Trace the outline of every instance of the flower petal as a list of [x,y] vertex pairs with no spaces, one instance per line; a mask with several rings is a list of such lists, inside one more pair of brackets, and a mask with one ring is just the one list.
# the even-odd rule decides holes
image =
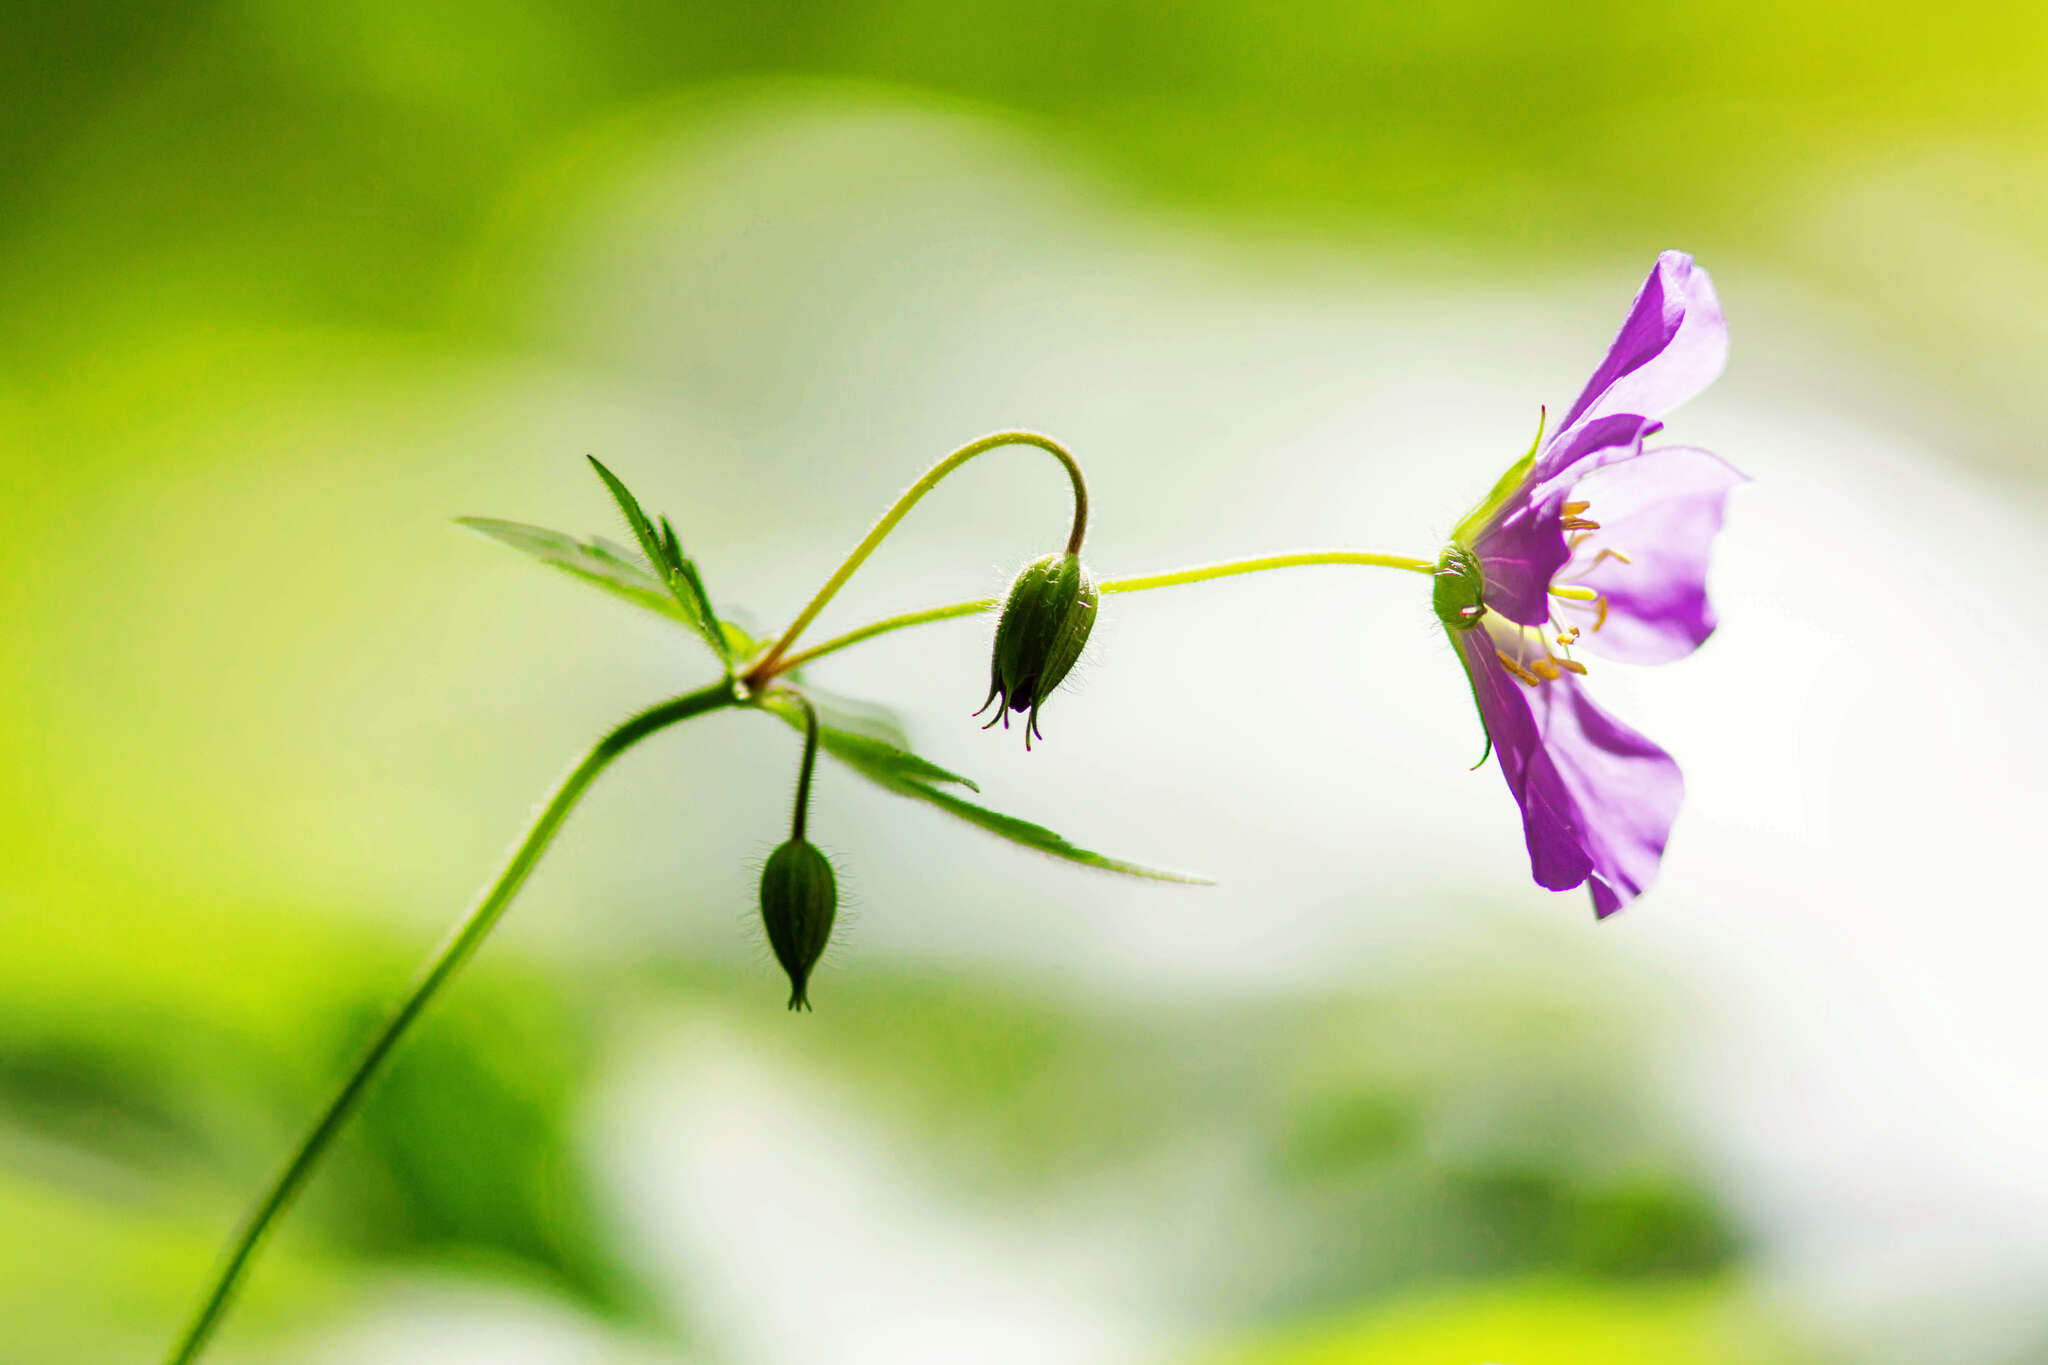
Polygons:
[[1623,412],[1657,418],[1701,391],[1717,377],[1725,365],[1728,343],[1725,321],[1708,273],[1683,252],[1668,250],[1659,256],[1607,355],[1563,421],[1566,430],[1584,419]]
[[1499,661],[1491,635],[1476,628],[1454,639],[1472,683],[1507,784],[1521,809],[1533,880],[1548,889],[1565,890],[1589,882],[1596,914],[1605,918],[1652,884],[1683,794],[1683,780],[1675,761],[1659,747],[1597,707],[1570,674],[1532,688],[1516,680]]
[[1522,500],[1534,502],[1562,493],[1568,484],[1597,467],[1633,458],[1641,451],[1643,441],[1663,429],[1663,422],[1636,414],[1621,413],[1592,417],[1578,424],[1560,430],[1544,448],[1524,482]]
[[1632,900],[1654,882],[1671,829],[1685,792],[1679,765],[1660,747],[1602,710],[1587,696],[1575,677],[1567,676],[1531,691],[1532,713],[1558,783],[1577,816],[1591,871],[1588,879],[1597,916],[1606,917]]
[[1588,603],[1557,599],[1559,618],[1580,625],[1579,646],[1603,656],[1640,665],[1670,662],[1691,653],[1713,633],[1717,620],[1705,584],[1712,544],[1723,523],[1726,500],[1732,489],[1749,480],[1712,453],[1692,447],[1661,447],[1628,461],[1600,468],[1573,486],[1570,497],[1589,503],[1586,515],[1600,525],[1577,542],[1570,562],[1557,581],[1597,592],[1606,604],[1602,611]]
[[1525,625],[1542,625],[1550,619],[1553,605],[1547,595],[1550,584],[1572,557],[1560,521],[1561,509],[1574,480],[1605,463],[1630,460],[1640,453],[1643,436],[1661,429],[1661,424],[1635,415],[1623,414],[1592,420],[1562,434],[1543,452],[1518,492],[1482,529],[1470,547],[1480,562],[1485,581],[1485,605]]
[[1542,741],[1530,700],[1537,691],[1516,680],[1499,661],[1493,639],[1485,629],[1476,628],[1454,636],[1507,785],[1522,811],[1532,876],[1541,887],[1563,891],[1584,883],[1593,866],[1580,833],[1574,805]]
[[1471,548],[1480,564],[1484,582],[1483,601],[1488,610],[1497,611],[1522,624],[1541,625],[1552,615],[1547,587],[1572,557],[1561,524],[1562,493],[1539,503],[1518,499],[1484,529]]

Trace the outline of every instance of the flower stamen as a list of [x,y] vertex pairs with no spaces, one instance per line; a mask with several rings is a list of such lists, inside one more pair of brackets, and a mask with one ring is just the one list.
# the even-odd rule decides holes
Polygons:
[[1542,679],[1529,671],[1520,662],[1503,650],[1496,648],[1496,654],[1503,665],[1514,677],[1533,688],[1540,686]]
[[1594,531],[1600,529],[1600,523],[1576,515],[1563,517],[1561,521],[1562,528],[1567,531]]

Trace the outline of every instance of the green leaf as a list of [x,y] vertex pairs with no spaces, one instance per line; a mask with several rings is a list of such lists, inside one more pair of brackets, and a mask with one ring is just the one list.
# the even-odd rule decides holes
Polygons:
[[719,627],[726,642],[728,655],[734,662],[749,659],[759,651],[762,642],[748,630],[737,624],[729,618],[720,618]]
[[664,515],[656,528],[631,492],[596,456],[585,456],[608,489],[654,572],[681,606],[695,618],[703,638],[711,645],[730,675],[736,655],[732,639],[724,629],[694,562],[684,555],[673,526]]
[[[975,782],[912,753],[900,725],[886,708],[836,698],[807,687],[803,690],[820,714],[820,748],[884,787],[900,781],[959,785],[978,792]],[[800,732],[806,724],[801,706],[785,695],[770,695],[762,704]]]
[[586,455],[588,461],[607,487],[647,560],[666,581],[668,565],[664,547],[653,526],[630,491],[608,468],[594,457]]
[[[1020,845],[1087,866],[1143,878],[1191,884],[1213,884],[1208,878],[1149,867],[1082,848],[1043,826],[975,804],[937,785],[941,783],[959,784],[978,792],[975,784],[873,734],[850,731],[827,723],[827,707],[808,686],[804,691],[820,709],[820,747],[864,777],[892,793],[923,802]],[[805,723],[800,706],[784,698],[769,697],[763,706],[801,731]],[[880,709],[854,702],[855,707],[872,712]]]
[[666,556],[671,588],[682,601],[686,592],[707,626],[707,639],[711,642],[730,672],[737,655],[742,657],[751,650],[736,650],[712,602],[694,561],[682,553],[678,537],[667,517],[660,518],[661,543]]
[[619,597],[684,624],[702,635],[706,626],[646,567],[627,557],[624,551],[599,539],[585,542],[561,532],[515,522],[479,517],[461,517],[456,523],[591,583]]
[[[804,682],[799,690],[817,707],[824,726],[863,736],[906,751],[912,747],[907,729],[895,711],[881,704],[853,698]],[[801,670],[788,674],[792,681],[801,681]],[[802,712],[792,706],[790,714],[800,721]]]
[[601,536],[582,541],[558,531],[491,518],[459,517],[456,523],[485,534],[626,599],[685,624],[709,644],[731,675],[736,662],[753,654],[759,645],[748,630],[721,618],[694,562],[683,554],[672,524],[663,516],[656,531],[629,490],[595,457],[587,457],[606,485],[644,553],[644,559]]

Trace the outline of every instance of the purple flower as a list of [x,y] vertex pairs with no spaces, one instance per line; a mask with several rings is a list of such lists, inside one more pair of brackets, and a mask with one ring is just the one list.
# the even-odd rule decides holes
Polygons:
[[1711,384],[1726,362],[1727,330],[1708,275],[1683,252],[1661,254],[1608,353],[1554,435],[1539,440],[1457,527],[1436,568],[1435,604],[1467,673],[1489,741],[1522,814],[1533,879],[1554,891],[1589,884],[1596,913],[1602,918],[1627,904],[1653,881],[1684,791],[1679,767],[1666,752],[1595,705],[1584,689],[1582,653],[1635,663],[1663,663],[1686,656],[1711,634],[1717,622],[1703,584],[1711,544],[1722,524],[1727,495],[1746,478],[1706,450],[1682,446],[1642,447],[1663,426],[1658,417]]

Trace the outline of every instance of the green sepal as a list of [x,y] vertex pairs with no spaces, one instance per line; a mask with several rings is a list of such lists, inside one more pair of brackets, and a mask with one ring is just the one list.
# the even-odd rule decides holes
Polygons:
[[[804,688],[820,712],[820,748],[862,776],[893,794],[924,802],[980,828],[1028,848],[1086,866],[1147,879],[1201,885],[1214,884],[1209,878],[1150,867],[1078,847],[1048,828],[978,805],[941,788],[939,784],[955,784],[979,793],[974,783],[879,737],[871,730],[865,733],[843,728],[835,722],[845,718],[834,706],[821,701],[815,689]],[[769,696],[762,706],[799,730],[805,725],[801,707],[791,700]],[[866,713],[881,710],[862,703],[852,703]]]
[[1462,651],[1458,647],[1456,639],[1452,638],[1451,643],[1461,670],[1465,674],[1485,742],[1481,757],[1467,771],[1476,771],[1485,764],[1493,750],[1493,741],[1478,689],[1478,681],[1467,664]]
[[1547,418],[1547,408],[1539,409],[1539,426],[1528,452],[1507,469],[1490,491],[1455,527],[1451,539],[1456,543],[1469,546],[1497,511],[1509,501],[1533,467],[1542,440]]

